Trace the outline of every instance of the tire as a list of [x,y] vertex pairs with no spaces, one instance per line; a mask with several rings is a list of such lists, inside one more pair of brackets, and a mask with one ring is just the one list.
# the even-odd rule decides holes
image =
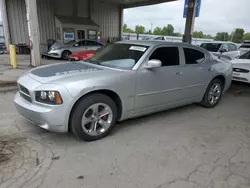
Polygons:
[[[72,131],[76,136],[78,138],[85,141],[93,141],[101,139],[108,135],[111,131],[115,125],[117,120],[117,107],[114,101],[109,97],[105,95],[96,93],[98,94],[92,94],[82,98],[77,104],[74,109],[72,113],[71,120],[71,129]],[[104,105],[106,110],[107,108],[107,112],[111,112],[107,115],[105,115],[106,120],[102,119],[104,116],[101,118],[96,116],[100,116],[95,114],[100,114],[106,111],[100,108]],[[91,120],[91,122],[87,124],[87,120]],[[95,109],[97,109],[97,113],[94,113]],[[104,126],[100,126],[105,123],[106,125]],[[81,122],[86,122],[86,124]],[[109,125],[108,124],[107,126],[108,122],[110,122]],[[98,122],[102,122],[102,124],[100,123]],[[93,127],[91,126],[94,125]]]
[[[220,102],[223,91],[224,86],[221,80],[219,79],[213,79],[208,86],[206,91],[200,104],[204,107],[208,108],[212,108],[218,105],[219,101]],[[218,89],[216,92],[215,89],[216,85],[218,88]],[[214,97],[214,101],[212,100],[212,96]]]
[[66,50],[62,52],[62,54],[61,58],[64,60],[68,60],[70,55],[72,54],[70,51]]

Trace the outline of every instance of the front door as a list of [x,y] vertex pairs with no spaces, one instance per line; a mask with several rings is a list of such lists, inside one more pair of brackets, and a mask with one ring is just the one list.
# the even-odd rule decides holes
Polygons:
[[162,61],[162,67],[151,69],[142,68],[138,70],[137,75],[136,86],[135,109],[135,114],[139,114],[148,113],[159,110],[174,105],[183,98],[182,91],[182,78],[180,70],[179,72],[180,64],[180,59],[178,47],[160,47],[155,49],[153,53],[149,56],[148,60],[156,59]]
[[80,41],[74,44],[71,51],[73,52],[71,53],[76,53],[88,50],[86,48],[86,42],[87,41],[83,40],[81,41]]

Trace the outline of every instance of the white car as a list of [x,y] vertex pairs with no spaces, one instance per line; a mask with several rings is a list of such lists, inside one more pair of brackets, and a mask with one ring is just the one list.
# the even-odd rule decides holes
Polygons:
[[250,50],[250,41],[244,41],[240,47],[239,47],[241,55],[242,54],[243,54]]
[[233,65],[233,80],[243,82],[250,83],[250,51],[248,51],[248,52],[242,55],[237,59],[235,59],[231,61]]
[[240,55],[240,51],[237,46],[237,45],[231,42],[219,42],[215,41],[217,42],[209,42],[203,43],[199,46],[207,50],[215,55],[220,56],[220,55],[227,56],[231,59],[234,59],[239,57]]

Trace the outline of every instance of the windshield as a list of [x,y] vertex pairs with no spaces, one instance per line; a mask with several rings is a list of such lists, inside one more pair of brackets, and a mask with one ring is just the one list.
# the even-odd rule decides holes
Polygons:
[[239,59],[250,59],[250,51],[248,51],[248,52],[240,56]]
[[88,61],[88,62],[98,64],[100,65],[114,68],[125,69],[131,70],[139,60],[146,51],[148,48],[148,46],[136,45],[130,44],[126,44],[114,43],[116,44],[111,44],[107,45],[97,52],[95,56],[89,60]]
[[201,47],[211,52],[218,52],[218,51],[220,48],[222,44],[220,43],[204,43],[200,45],[202,46]]
[[70,40],[72,41],[69,41],[63,44],[68,45],[72,45],[77,41],[74,40]]

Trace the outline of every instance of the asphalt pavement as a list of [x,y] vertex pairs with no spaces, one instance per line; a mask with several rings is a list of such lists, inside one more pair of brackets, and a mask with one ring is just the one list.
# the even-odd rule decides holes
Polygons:
[[92,188],[250,188],[250,85],[234,83],[229,92],[224,95],[220,104],[214,109],[203,108],[198,105],[191,105],[119,123],[111,135],[101,140],[93,142],[85,142],[77,140],[72,134],[59,134],[46,131],[30,123],[17,113],[13,104],[14,92],[0,93],[0,188],[8,188]]

